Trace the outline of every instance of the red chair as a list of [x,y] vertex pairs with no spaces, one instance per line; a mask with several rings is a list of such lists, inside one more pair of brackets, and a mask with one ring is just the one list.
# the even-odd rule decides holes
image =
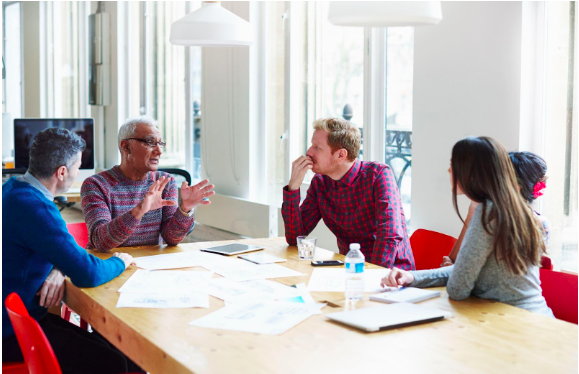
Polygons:
[[87,226],[85,222],[81,222],[79,223],[68,223],[67,228],[69,232],[74,238],[78,245],[86,249],[88,242],[88,230]]
[[[67,228],[69,232],[74,238],[78,245],[86,249],[88,242],[88,231],[87,226],[85,222],[81,222],[79,223],[68,223]],[[66,320],[74,324],[77,324],[74,321],[71,322],[71,317],[73,312],[67,305],[63,303],[61,310],[61,317]],[[78,326],[88,331],[88,323],[81,318]]]
[[453,237],[437,232],[424,229],[418,229],[411,235],[410,242],[415,262],[416,270],[421,270],[439,268],[442,261],[442,257],[449,255],[457,239]]
[[28,370],[32,374],[58,374],[62,373],[60,366],[56,358],[51,346],[38,322],[30,317],[20,297],[16,293],[12,293],[6,298],[5,305],[12,324]]
[[550,257],[543,255],[541,257],[541,268],[544,269],[549,270],[553,270],[554,268],[554,266]]
[[23,363],[17,362],[19,363],[13,362],[3,362],[2,365],[2,373],[5,374],[29,374],[28,368],[27,368],[26,364],[22,362]]
[[542,292],[547,304],[552,310],[556,318],[576,324],[578,323],[578,275],[544,269],[540,269],[540,276]]

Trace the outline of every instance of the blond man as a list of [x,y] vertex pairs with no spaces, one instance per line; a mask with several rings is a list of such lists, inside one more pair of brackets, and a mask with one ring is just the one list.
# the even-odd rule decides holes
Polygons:
[[[331,118],[316,120],[313,125],[315,130],[311,140],[312,144],[305,156],[301,156],[292,163],[292,173],[289,183],[284,189],[283,215],[286,239],[289,245],[296,245],[297,236],[309,234],[321,219],[336,236],[340,253],[346,254],[351,243],[359,243],[367,261],[379,265],[390,268],[394,266],[408,270],[416,269],[408,237],[402,205],[395,178],[389,166],[375,162],[358,161],[361,139],[360,131],[355,125],[342,119]],[[300,207],[300,187],[308,169],[315,173],[304,201]]]

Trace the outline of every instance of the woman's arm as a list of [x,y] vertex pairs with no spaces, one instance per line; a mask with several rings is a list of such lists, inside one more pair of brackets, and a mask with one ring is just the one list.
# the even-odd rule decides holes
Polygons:
[[452,265],[456,260],[458,254],[460,250],[463,240],[469,225],[475,210],[479,203],[474,201],[471,201],[466,219],[460,234],[451,251],[448,257],[446,256],[443,257],[442,267]]

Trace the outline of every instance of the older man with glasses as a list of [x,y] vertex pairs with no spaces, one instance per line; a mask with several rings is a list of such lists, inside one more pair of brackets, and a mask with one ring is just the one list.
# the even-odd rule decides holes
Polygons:
[[181,204],[177,206],[177,188],[174,178],[168,174],[157,170],[165,145],[153,119],[145,116],[127,120],[121,127],[118,136],[118,144],[121,155],[121,164],[86,179],[81,190],[83,213],[89,230],[89,240],[87,248],[106,252],[115,247],[128,246],[159,245],[162,237],[168,245],[177,245],[194,227],[194,208],[198,205],[210,204],[208,197],[214,195],[213,186],[205,180],[193,186],[184,181],[181,187]]

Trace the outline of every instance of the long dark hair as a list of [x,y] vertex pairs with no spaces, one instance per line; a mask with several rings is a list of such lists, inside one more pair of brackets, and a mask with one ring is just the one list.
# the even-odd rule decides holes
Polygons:
[[[457,201],[457,185],[472,200],[482,204],[482,222],[484,230],[495,238],[493,243],[495,258],[504,262],[511,272],[515,274],[524,274],[529,265],[538,265],[542,254],[545,250],[545,246],[542,236],[541,229],[530,208],[519,191],[516,175],[507,151],[501,143],[489,137],[468,137],[456,143],[452,151],[451,165],[453,177],[453,205],[460,218]],[[489,210],[487,203],[489,200],[493,203]]]
[[521,194],[525,200],[529,203],[533,202],[536,198],[534,194],[534,188],[537,183],[543,182],[547,179],[546,176],[547,166],[544,159],[533,153],[524,151],[522,152],[509,152],[510,159],[513,164]]

